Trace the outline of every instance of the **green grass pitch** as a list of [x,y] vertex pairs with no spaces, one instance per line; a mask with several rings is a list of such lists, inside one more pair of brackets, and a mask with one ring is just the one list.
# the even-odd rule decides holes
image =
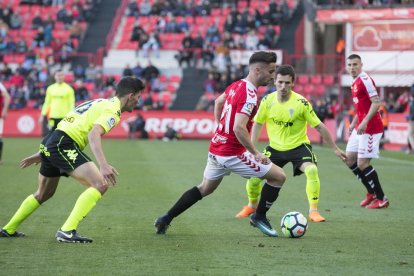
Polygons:
[[[54,240],[55,232],[65,221],[83,187],[72,179],[63,178],[54,197],[38,209],[20,228],[28,236],[17,239],[0,239],[0,275],[414,275],[414,215],[413,211],[414,181],[414,157],[397,152],[382,152],[381,159],[373,161],[390,202],[390,209],[368,210],[358,206],[365,193],[362,186],[329,148],[314,146],[318,158],[321,183],[321,196],[319,209],[328,221],[324,223],[311,223],[305,236],[299,239],[271,238],[265,236],[249,225],[248,219],[237,219],[233,217],[246,203],[245,180],[236,175],[226,177],[216,192],[201,201],[173,221],[166,236],[155,235],[153,225],[155,218],[167,211],[183,192],[201,181],[207,155],[208,141],[182,141],[167,143],[160,141],[116,140],[104,140],[103,145],[108,160],[120,173],[117,186],[110,189],[86,219],[80,225],[78,232],[95,240],[91,245],[73,244],[60,244]],[[0,227],[6,223],[25,197],[34,192],[37,186],[37,167],[33,166],[23,170],[18,168],[19,160],[37,150],[39,138],[5,138],[4,143],[3,164],[0,168]],[[293,177],[291,164],[285,167],[288,178],[276,203],[267,216],[280,233],[279,221],[286,212],[295,210],[306,214],[308,208],[305,190],[305,176]]]

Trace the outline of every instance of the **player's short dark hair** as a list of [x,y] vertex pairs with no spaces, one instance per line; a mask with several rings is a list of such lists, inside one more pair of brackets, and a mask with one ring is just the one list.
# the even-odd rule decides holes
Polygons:
[[276,76],[279,75],[285,76],[288,75],[292,77],[292,81],[296,80],[295,79],[295,72],[294,68],[290,65],[286,64],[287,65],[282,65],[277,68],[276,71]]
[[268,64],[272,63],[276,63],[277,59],[276,53],[275,52],[265,51],[259,51],[252,54],[252,55],[249,60],[249,65],[256,63],[264,63]]
[[131,77],[129,76],[127,77],[123,77],[118,83],[116,89],[116,96],[122,97],[130,93],[138,94],[142,89],[143,90],[145,86],[143,82],[139,79],[135,77]]
[[357,59],[362,60],[360,56],[356,54],[352,54],[348,56],[347,59]]

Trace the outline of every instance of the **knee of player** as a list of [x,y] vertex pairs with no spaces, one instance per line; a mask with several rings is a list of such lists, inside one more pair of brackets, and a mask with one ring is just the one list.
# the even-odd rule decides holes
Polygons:
[[[283,185],[286,180],[286,173],[285,175],[284,171],[281,170],[279,171],[273,175],[272,179],[267,179],[267,182],[273,186],[280,187]],[[272,185],[273,184],[275,185]]]
[[306,167],[304,171],[306,176],[309,177],[317,177],[318,175],[318,169],[316,165],[315,164],[311,164]]
[[42,192],[36,191],[34,194],[35,199],[41,204],[45,202],[53,196],[55,192],[55,190],[51,191],[46,191]]

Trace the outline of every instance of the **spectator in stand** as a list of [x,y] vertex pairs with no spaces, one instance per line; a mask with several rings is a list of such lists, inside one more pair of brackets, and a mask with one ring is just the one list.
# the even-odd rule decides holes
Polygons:
[[134,75],[129,63],[128,63],[123,70],[122,75],[122,77],[132,76]]
[[181,32],[181,31],[175,17],[171,14],[168,15],[168,20],[165,26],[165,32],[168,33],[177,33]]
[[209,72],[208,74],[208,78],[204,81],[204,92],[205,92],[209,94],[214,94],[217,90],[217,83],[215,79],[214,80],[214,76],[213,72]]
[[161,15],[162,10],[164,9],[164,1],[162,0],[155,0],[153,3],[153,4],[151,8],[151,15],[155,15],[157,16]]
[[133,75],[138,78],[141,79],[142,75],[143,69],[139,62],[137,62],[137,63],[132,69]]
[[135,21],[134,24],[131,34],[130,42],[131,41],[137,41],[142,47],[142,39],[143,34],[145,37],[146,33],[140,24],[139,21]]
[[246,24],[247,30],[248,32],[256,30],[260,25],[260,22],[257,22],[254,17],[253,15],[249,14],[248,13],[247,18]]
[[0,37],[6,38],[9,30],[9,26],[2,20],[4,19],[0,19]]
[[259,38],[254,30],[250,30],[252,31],[249,31],[245,38],[245,45],[247,50],[256,50],[258,46],[259,42]]
[[246,20],[244,20],[242,15],[240,14],[238,14],[235,23],[234,28],[234,32],[239,34],[244,35],[246,33],[247,29],[247,24]]
[[270,10],[270,6],[266,6],[264,9],[264,11],[262,15],[262,25],[266,25],[267,26],[272,24],[272,15]]
[[103,74],[101,72],[97,71],[95,76],[93,80],[93,83],[96,91],[100,91],[104,89],[105,83]]
[[59,57],[60,59],[60,63],[63,64],[70,62],[70,59],[71,55],[74,51],[74,47],[73,43],[70,38],[69,39],[65,41],[61,48]]
[[77,64],[73,70],[74,76],[75,79],[78,80],[84,80],[85,78],[85,69],[81,64]]
[[57,21],[61,21],[60,22],[64,23],[66,16],[67,16],[67,12],[63,4],[59,4],[58,6],[58,10],[56,14],[56,17]]
[[69,29],[72,24],[74,19],[72,10],[68,9],[66,12],[66,16],[64,17],[62,22],[64,23],[65,27],[65,29]]
[[20,15],[20,9],[18,6],[18,9],[11,15],[10,20],[10,25],[9,25],[11,29],[16,30],[20,29],[22,27],[23,23],[23,21]]
[[201,5],[198,7],[199,13],[200,15],[205,16],[210,16],[211,14],[211,5],[209,0],[203,0]]
[[164,90],[164,84],[160,81],[159,77],[155,77],[157,78],[153,78],[150,82],[150,86],[151,92],[158,93],[159,93]]
[[287,21],[291,16],[291,9],[290,9],[288,4],[286,0],[282,0],[282,2],[280,4],[279,9],[282,15],[282,21]]
[[156,28],[157,32],[161,33],[165,31],[166,21],[164,17],[163,16],[159,16],[157,19],[156,24]]
[[223,28],[223,30],[229,33],[233,33],[234,31],[235,21],[234,23],[233,18],[231,14],[228,14],[225,21]]
[[184,33],[190,30],[190,24],[188,23],[190,20],[191,19],[187,16],[186,18],[181,19],[181,20],[178,24],[178,28],[180,31],[180,32]]
[[39,10],[36,10],[36,11],[31,23],[31,27],[33,30],[38,29],[38,28],[43,26],[43,21]]
[[16,70],[14,74],[9,78],[9,81],[10,85],[13,85],[18,88],[23,86],[25,78],[24,77],[20,71],[21,70]]
[[75,92],[75,96],[76,102],[81,101],[85,101],[90,99],[89,93],[82,80],[77,80],[75,83],[75,88],[76,86]]
[[139,11],[140,15],[145,16],[146,16],[150,15],[151,11],[151,4],[149,0],[144,0],[142,1],[141,2],[139,7]]
[[207,65],[208,63],[209,68],[213,67],[213,65],[215,57],[215,51],[213,43],[206,42],[204,46],[201,54],[202,58],[202,65],[204,68],[208,68]]
[[182,41],[182,47],[179,51],[175,56],[178,61],[180,67],[182,66],[183,62],[187,63],[187,67],[190,67],[193,60],[193,52],[194,42],[190,32],[188,31],[187,31]]
[[173,13],[176,16],[185,16],[187,15],[187,11],[186,2],[185,4],[183,0],[179,0],[175,1]]
[[8,43],[6,38],[2,37],[0,37],[0,54],[8,53],[9,52],[8,47]]
[[37,32],[34,38],[32,43],[32,47],[44,47],[45,45],[45,37],[44,28],[42,27],[38,27]]
[[404,90],[402,94],[397,98],[397,102],[396,111],[398,113],[404,113],[408,106],[409,97],[409,93],[408,90]]
[[153,65],[151,61],[149,61],[147,67],[145,67],[142,73],[142,77],[149,83],[153,78],[155,78],[159,77],[160,73],[159,69],[155,66]]
[[9,65],[10,64],[4,64],[3,62],[3,68],[1,70],[2,79],[5,80],[3,79],[9,80],[13,74],[13,73]]
[[89,63],[87,68],[85,70],[85,82],[91,83],[92,81],[93,83],[97,76],[97,69],[94,63]]
[[2,15],[0,15],[0,16],[5,23],[6,23],[8,27],[10,27],[11,17],[13,13],[13,10],[10,5],[11,4],[7,5],[7,7],[3,9]]
[[159,50],[161,46],[160,43],[160,39],[157,33],[153,31],[153,32],[150,33],[148,41],[142,45],[142,48],[144,57],[148,57],[150,55],[148,54],[149,50],[152,50],[154,52],[154,56],[158,58],[159,56]]
[[220,40],[220,36],[218,27],[217,22],[213,22],[208,28],[206,32],[205,41],[211,43],[218,43]]
[[70,27],[69,28],[70,38],[78,39],[79,40],[83,37],[83,33],[84,31],[81,25],[78,20],[73,20],[73,21]]
[[126,12],[128,16],[131,16],[138,17],[139,13],[138,5],[136,0],[130,0],[127,7],[127,12]]

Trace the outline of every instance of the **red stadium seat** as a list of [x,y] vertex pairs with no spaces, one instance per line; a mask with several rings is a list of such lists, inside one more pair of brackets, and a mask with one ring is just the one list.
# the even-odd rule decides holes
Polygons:
[[176,87],[176,86],[172,84],[168,84],[165,88],[166,91],[170,93],[175,93],[177,88]]
[[168,77],[166,75],[162,74],[159,76],[159,81],[163,83],[167,82],[168,81]]
[[320,75],[312,75],[310,79],[310,82],[313,84],[318,85],[316,84],[321,84],[322,82],[322,76]]
[[69,74],[65,74],[64,78],[64,82],[70,83],[74,82],[75,79],[73,73],[67,73]]
[[335,81],[335,76],[333,75],[324,75],[323,78],[323,83],[326,85],[333,85]]
[[181,77],[178,75],[171,75],[169,79],[170,82],[174,82],[179,83],[181,82]]
[[304,85],[309,83],[309,76],[307,75],[298,75],[297,80],[298,84],[300,84]]
[[317,85],[315,87],[315,94],[319,95],[320,96],[325,94],[325,85],[321,84]]
[[300,94],[303,92],[303,85],[299,84],[295,84],[293,88],[294,91]]

